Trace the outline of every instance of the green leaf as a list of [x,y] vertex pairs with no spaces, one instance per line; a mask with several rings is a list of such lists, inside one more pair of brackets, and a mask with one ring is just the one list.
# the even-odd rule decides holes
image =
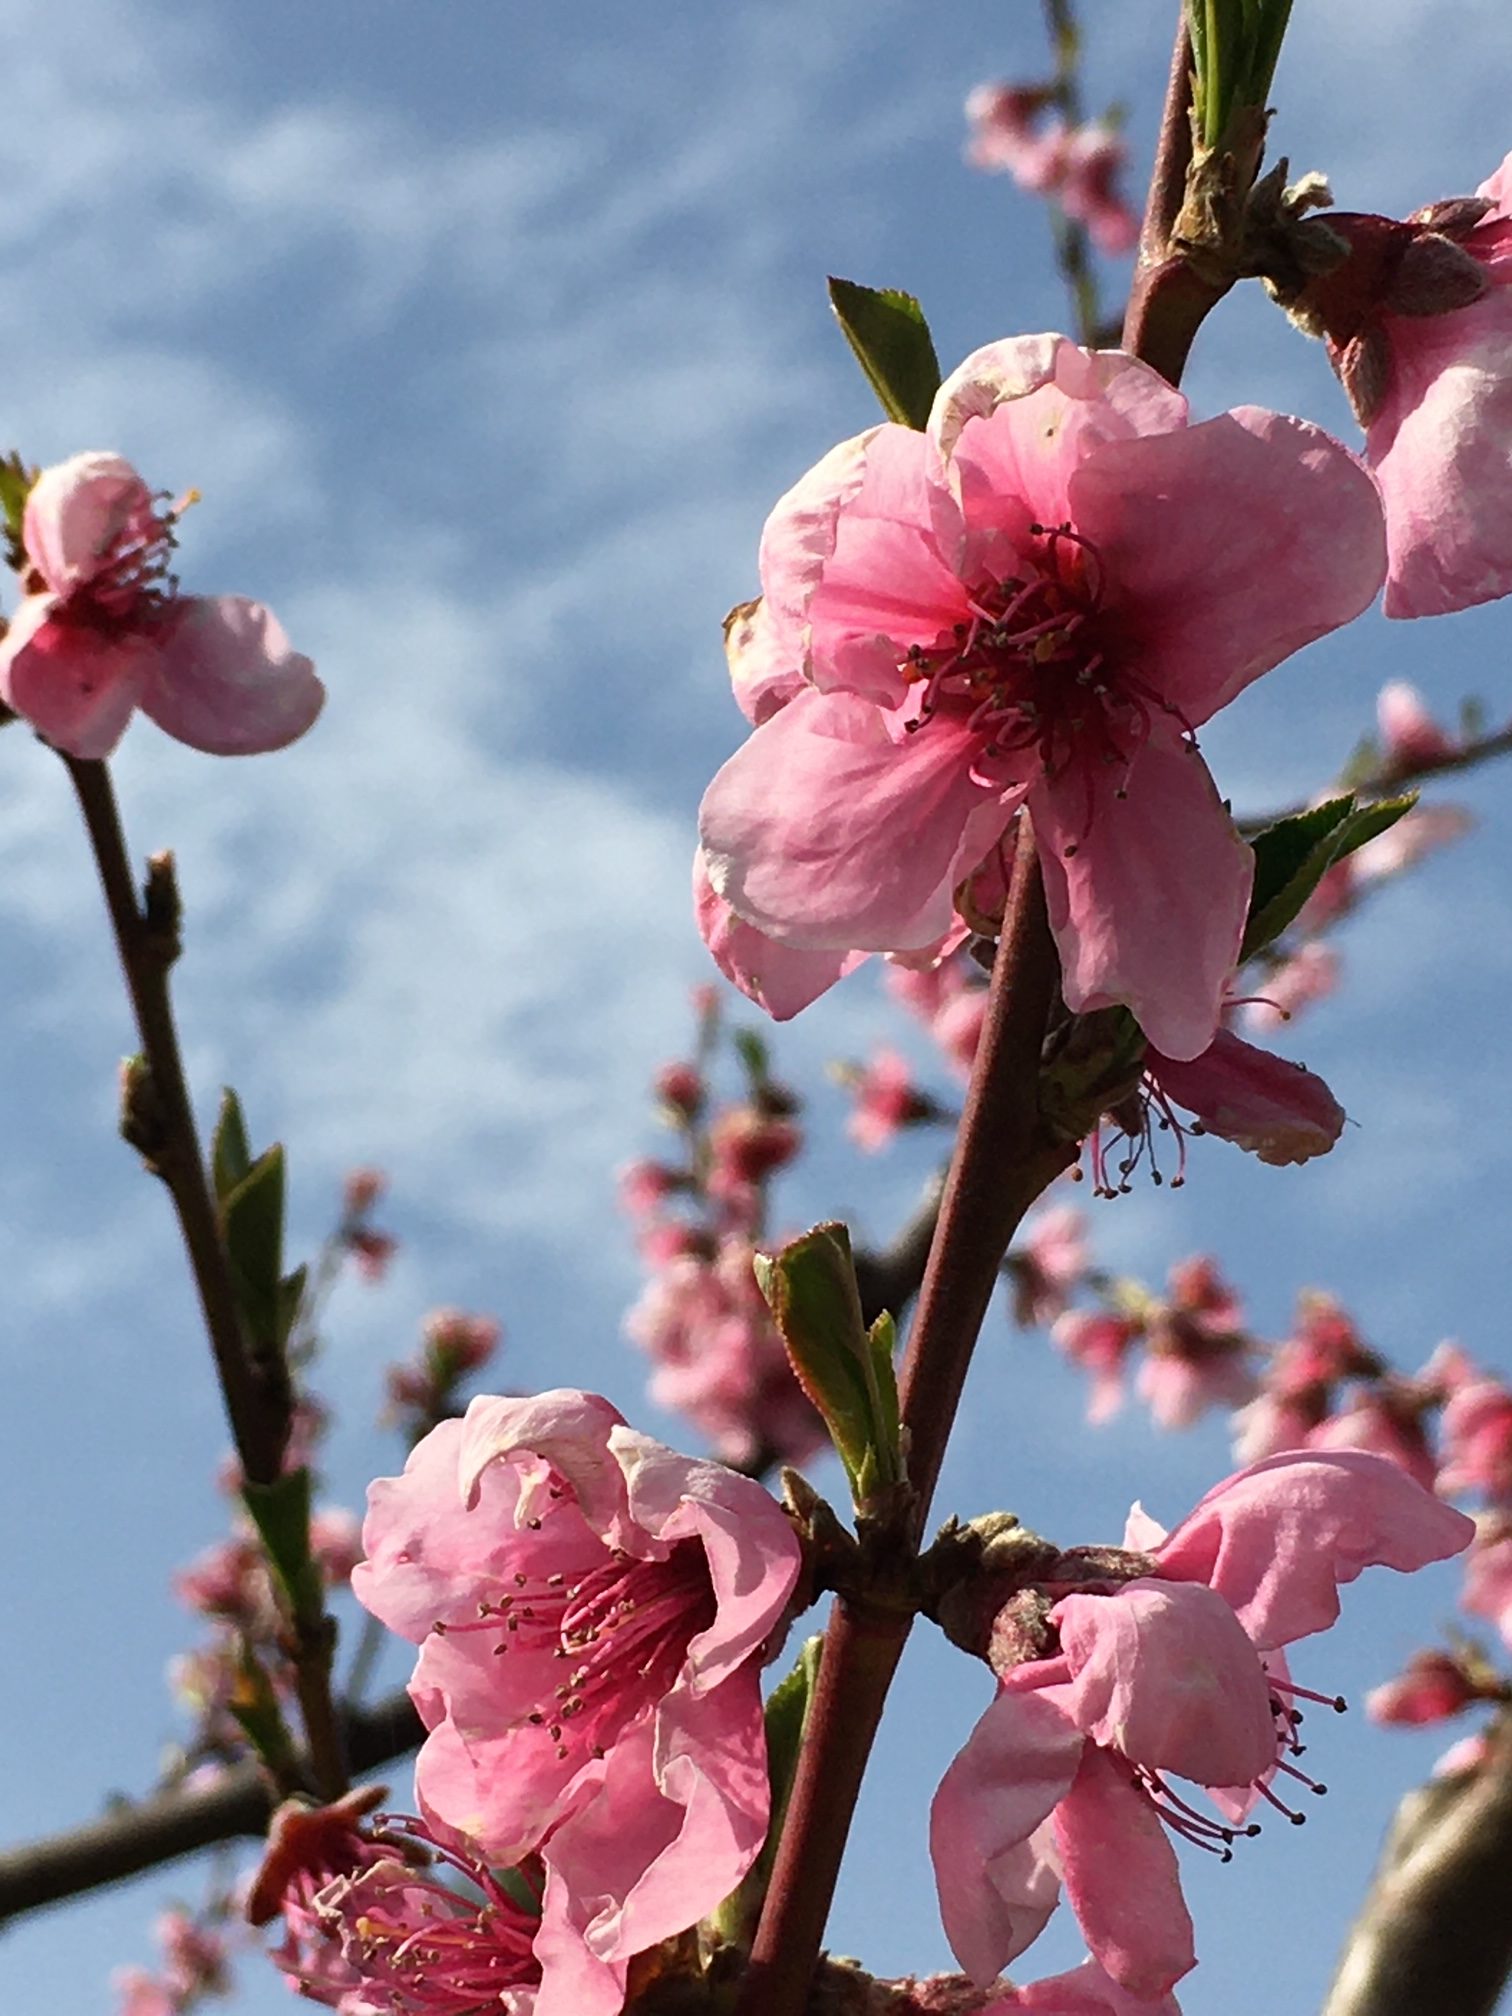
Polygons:
[[302,1263],[290,1273],[282,1277],[279,1284],[278,1305],[278,1342],[280,1350],[286,1349],[291,1334],[298,1319],[304,1297],[308,1273],[308,1267]]
[[245,1179],[251,1168],[252,1158],[243,1114],[237,1094],[227,1086],[223,1091],[211,1146],[211,1166],[216,1199],[223,1203],[232,1190]]
[[239,1642],[237,1676],[228,1707],[275,1783],[288,1784],[298,1779],[297,1753],[275,1691],[250,1642],[244,1638]]
[[1358,806],[1352,794],[1336,798],[1268,828],[1251,842],[1255,857],[1255,880],[1240,959],[1248,960],[1275,940],[1294,920],[1328,868],[1391,827],[1417,802],[1415,792]]
[[878,1390],[872,1343],[864,1325],[847,1228],[841,1223],[818,1225],[773,1256],[756,1255],[755,1277],[770,1307],[798,1383],[822,1417],[859,1503],[876,1486],[898,1480],[903,1475],[897,1433]]
[[254,1352],[264,1356],[276,1355],[281,1347],[281,1322],[283,1305],[282,1266],[285,1166],[282,1146],[276,1143],[253,1162],[243,1179],[222,1199],[221,1214],[237,1303]]
[[770,1081],[769,1051],[761,1036],[749,1028],[738,1028],[733,1032],[732,1041],[748,1078],[753,1093],[759,1093]]
[[938,360],[925,317],[917,298],[894,289],[874,289],[833,277],[829,281],[829,299],[845,336],[889,419],[922,431],[941,381]]
[[259,1535],[273,1576],[296,1621],[320,1617],[324,1603],[320,1573],[311,1553],[310,1528],[312,1485],[309,1469],[303,1466],[265,1485],[245,1483],[240,1494]]

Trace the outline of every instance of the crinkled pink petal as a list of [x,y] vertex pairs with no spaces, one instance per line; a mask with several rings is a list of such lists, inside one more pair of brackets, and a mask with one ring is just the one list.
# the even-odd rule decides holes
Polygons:
[[1132,1782],[1126,1765],[1092,1744],[1086,1746],[1074,1783],[1056,1808],[1053,1822],[1065,1888],[1090,1951],[1112,1979],[1129,1992],[1153,2000],[1167,1994],[1196,1963],[1193,1929],[1181,1890],[1176,1856],[1168,1834],[1149,1797]]
[[1347,1117],[1324,1081],[1299,1064],[1249,1044],[1220,1028],[1209,1047],[1196,1059],[1180,1062],[1152,1051],[1146,1057],[1147,1068],[1169,1099],[1199,1119],[1207,1131],[1242,1147],[1270,1166],[1297,1165],[1328,1151],[1337,1143]]
[[1161,1053],[1180,1060],[1199,1056],[1212,1042],[1239,950],[1253,877],[1253,854],[1235,830],[1201,755],[1167,729],[1155,728],[1125,775],[1117,765],[1098,770],[1083,766],[1037,784],[1029,798],[1041,853],[1050,923],[1062,958],[1064,998],[1074,1012],[1125,1004]]
[[894,740],[882,710],[852,695],[805,693],[774,715],[727,761],[708,788],[700,812],[700,833],[711,883],[720,896],[757,928],[799,948],[836,951],[918,949],[943,936],[951,921],[953,888],[990,845],[971,815],[983,811],[1006,827],[1013,808],[1010,799],[973,781],[970,764],[980,739],[955,720],[941,716],[922,733]]
[[627,1427],[615,1427],[609,1443],[628,1485],[630,1519],[664,1543],[696,1538],[704,1548],[717,1607],[716,1622],[689,1642],[690,1693],[700,1695],[722,1686],[765,1645],[782,1618],[798,1576],[802,1553],[790,1520],[763,1485],[717,1463],[688,1459]]
[[992,1984],[998,1972],[1035,1940],[1056,1905],[1059,1886],[1054,1867],[1033,1837],[1071,1787],[1085,1741],[1061,1710],[1032,1691],[999,1692],[946,1772],[931,1806],[930,1847],[945,1933],[960,1966],[980,1987]]
[[739,917],[714,891],[701,847],[694,853],[694,917],[709,952],[725,976],[749,998],[778,1021],[788,1020],[815,1000],[871,955],[853,951],[810,951],[779,943]]
[[1385,502],[1389,553],[1384,613],[1399,618],[1446,613],[1500,597],[1512,590],[1512,384],[1506,363],[1512,341],[1512,286],[1495,283],[1480,300],[1456,312],[1430,317],[1386,317],[1382,323],[1391,346],[1391,379],[1381,407],[1367,430],[1367,456]]
[[[475,1503],[482,1474],[498,1459],[536,1455],[570,1485],[583,1518],[604,1543],[634,1553],[644,1553],[644,1536],[630,1519],[625,1474],[611,1447],[612,1430],[623,1425],[623,1416],[606,1400],[578,1389],[554,1389],[537,1395],[513,1397],[478,1396],[471,1402],[464,1417],[457,1455],[457,1486],[465,1502]],[[535,1499],[549,1490],[550,1478],[542,1471],[535,1486],[522,1489],[514,1514],[515,1526],[525,1526],[539,1509]]]
[[1135,1501],[1128,1515],[1121,1544],[1126,1550],[1138,1552],[1155,1552],[1168,1537],[1167,1530],[1147,1512],[1140,1501]]
[[239,596],[182,597],[173,603],[149,665],[140,700],[141,707],[166,732],[197,750],[226,755],[265,753],[287,746],[310,729],[323,707],[324,690],[310,659],[292,649],[278,619],[262,605]]
[[780,631],[764,598],[733,609],[726,623],[725,640],[726,658],[736,702],[753,725],[759,725],[804,688],[802,639]]
[[1275,1761],[1276,1736],[1268,1686],[1256,1651],[1225,1599],[1210,1588],[1140,1579],[1107,1596],[1077,1594],[1060,1601],[1051,1614],[1073,1677],[1071,1687],[1057,1698],[1091,1740],[1155,1771],[1168,1771],[1208,1786],[1248,1783]]
[[1363,465],[1321,430],[1298,419],[1244,406],[1192,427],[1105,445],[1083,462],[1071,479],[1069,514],[1081,534],[1092,542],[1108,579],[1122,633],[1148,687],[1194,729],[1265,671],[1308,643],[1352,620],[1375,600],[1385,573],[1385,542],[1379,497]]
[[151,515],[153,499],[141,477],[125,459],[112,453],[85,452],[43,470],[27,495],[23,518],[23,542],[27,556],[53,592],[61,596],[88,586],[130,522]]
[[0,643],[0,698],[55,747],[81,760],[99,760],[111,754],[128,724],[146,680],[153,647],[139,636],[114,638],[86,624],[70,621],[53,595],[37,595],[23,600]]
[[922,433],[890,422],[877,430],[865,449],[862,481],[836,521],[831,552],[808,599],[809,677],[819,689],[858,692],[886,707],[901,704],[908,690],[899,665],[909,645],[930,646],[953,621],[969,619],[968,595],[960,576],[962,533],[955,503],[939,481],[933,447]]
[[[1150,367],[1118,351],[1085,351],[1061,335],[1049,334],[1006,339],[978,348],[944,380],[935,398],[926,431],[948,462],[967,423],[988,416],[1052,383],[1061,397],[1063,418],[1080,438],[1090,419],[1099,440],[1126,434],[1157,433],[1186,426],[1187,401]],[[1059,453],[1054,444],[1064,429],[1058,426],[1042,452],[1052,463]],[[1073,406],[1090,409],[1073,417]],[[1090,446],[1094,435],[1085,434],[1085,445]]]
[[781,649],[791,649],[801,669],[805,661],[808,603],[834,550],[837,522],[864,481],[868,449],[882,429],[879,424],[836,445],[776,502],[763,528],[758,556],[769,642]]
[[988,2004],[980,2016],[1011,2016],[1018,2011],[1035,2012],[1035,2016],[1181,2016],[1174,1997],[1167,1995],[1153,2001],[1129,1993],[1108,1976],[1098,1962],[1090,1959],[1070,1971],[1019,1987],[1004,1999]]
[[[603,1774],[599,1763],[564,1767],[548,1745],[517,1739],[518,1731],[496,1733],[500,1705],[483,1703],[475,1691],[477,1710],[466,1727],[448,1718],[435,1722],[421,1747],[416,1761],[415,1792],[421,1812],[437,1831],[467,1840],[481,1856],[501,1866],[512,1865],[534,1851],[545,1835],[561,1821],[568,1799],[588,1798]],[[476,1676],[454,1660],[448,1674],[440,1649],[445,1641],[428,1640],[409,1692],[423,1721],[440,1706],[441,1696],[427,1683],[430,1674],[447,1683],[447,1698],[457,1698]],[[553,1674],[543,1678],[547,1689],[556,1684]]]
[[1460,1552],[1474,1538],[1473,1522],[1420,1488],[1396,1464],[1364,1451],[1274,1455],[1212,1489],[1158,1550],[1159,1574],[1168,1579],[1207,1583],[1227,1599],[1253,1642],[1264,1652],[1329,1627],[1339,1616],[1338,1585],[1354,1580],[1366,1566],[1387,1566],[1407,1573]]

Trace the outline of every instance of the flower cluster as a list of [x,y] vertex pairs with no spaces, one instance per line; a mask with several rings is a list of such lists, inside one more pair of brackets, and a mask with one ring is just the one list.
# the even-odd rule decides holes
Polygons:
[[197,1916],[177,1907],[160,1913],[153,1930],[163,1962],[156,1972],[133,1966],[117,1969],[112,1980],[118,1999],[116,2016],[185,2016],[206,1998],[224,1995],[230,1989],[228,1939],[215,1921],[222,1914],[215,1907]]
[[1116,255],[1132,251],[1138,239],[1138,220],[1118,185],[1127,161],[1128,148],[1108,120],[1072,125],[1055,108],[1055,88],[986,83],[973,89],[965,102],[971,132],[966,155],[972,165],[987,171],[1008,173],[1025,191],[1054,199],[1068,218],[1085,225],[1094,243],[1105,253]]

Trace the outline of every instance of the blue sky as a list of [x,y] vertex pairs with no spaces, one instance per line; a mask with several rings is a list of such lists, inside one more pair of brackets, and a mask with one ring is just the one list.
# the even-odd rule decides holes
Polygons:
[[[133,846],[177,849],[189,915],[181,1016],[202,1111],[234,1080],[258,1133],[290,1144],[295,1236],[317,1239],[346,1166],[389,1168],[403,1255],[383,1290],[343,1289],[332,1310],[333,1486],[350,1503],[397,1452],[370,1427],[382,1370],[439,1301],[493,1310],[506,1322],[510,1383],[594,1385],[655,1428],[619,1326],[639,1276],[612,1198],[612,1167],[647,1144],[643,1081],[685,1039],[687,987],[706,973],[686,909],[696,799],[743,729],[723,682],[718,618],[754,587],[755,539],[770,501],[829,445],[874,417],[825,307],[825,273],[908,287],[925,300],[945,365],[995,335],[1060,325],[1064,311],[1032,203],[961,166],[961,98],[980,77],[1038,69],[1037,9],[967,0],[937,11],[886,0],[530,9],[502,4],[58,0],[45,16],[3,0],[8,79],[0,146],[0,257],[7,279],[4,440],[35,461],[115,447],[161,486],[205,493],[184,531],[185,585],[264,595],[321,667],[332,696],[319,730],[288,756],[217,765],[138,727],[117,766]],[[114,1068],[128,1029],[89,865],[57,763],[18,728],[0,737],[0,942],[9,1004],[0,1069],[0,1272],[8,1432],[0,1492],[9,1545],[4,1833],[17,1838],[89,1815],[110,1790],[145,1788],[174,1725],[161,1669],[191,1634],[167,1588],[170,1569],[218,1533],[219,1413],[166,1210],[112,1135]],[[1099,1258],[1156,1279],[1182,1254],[1212,1246],[1274,1336],[1304,1283],[1336,1289],[1383,1350],[1413,1365],[1445,1334],[1507,1370],[1503,1204],[1512,1175],[1507,819],[1499,776],[1454,791],[1480,815],[1479,834],[1349,927],[1349,987],[1296,1034],[1358,1122],[1325,1165],[1274,1173],[1209,1143],[1182,1194],[1142,1192],[1094,1215]],[[1498,0],[1457,7],[1453,45],[1428,0],[1302,0],[1277,87],[1277,150],[1332,173],[1341,204],[1397,210],[1473,187],[1501,159],[1512,26]],[[1230,1868],[1188,1867],[1203,1965],[1182,1996],[1187,2016],[1314,2006],[1391,1804],[1437,1746],[1373,1733],[1357,1713],[1327,1732],[1328,1801],[1305,1830],[1271,1829]],[[1091,1437],[1077,1386],[1044,1347],[994,1321],[942,1491],[941,1511],[1007,1505],[1065,1542],[1114,1535],[1133,1496],[1172,1519],[1230,1466],[1220,1426],[1161,1440],[1133,1413]],[[1512,713],[1512,616],[1499,607],[1422,627],[1366,620],[1273,673],[1203,737],[1222,787],[1245,809],[1305,794],[1350,749],[1385,677],[1412,677],[1446,713],[1469,691]],[[919,1635],[888,1719],[832,1934],[883,1971],[944,1963],[923,1841],[929,1792],[987,1696],[983,1675]],[[198,1890],[188,1870],[25,1924],[0,1942],[0,1983],[16,2016],[108,2009],[111,1965],[151,1957],[145,1925],[161,1896]],[[1256,295],[1227,302],[1204,334],[1188,385],[1200,412],[1251,399],[1348,427],[1323,361]],[[1449,1613],[1452,1577],[1362,1583],[1298,1677],[1358,1698]],[[1146,159],[1175,10],[1164,0],[1086,0],[1094,104],[1122,97]],[[819,1066],[896,1032],[894,1013],[862,976],[777,1038],[780,1068],[815,1091],[815,1133],[841,1114]],[[907,1207],[921,1164],[901,1152],[873,1166],[824,1147],[781,1201],[794,1223],[842,1211],[877,1232]],[[260,2016],[289,1999],[249,1964],[236,2008]],[[1046,1971],[1076,1950],[1060,1926],[1045,1940]]]

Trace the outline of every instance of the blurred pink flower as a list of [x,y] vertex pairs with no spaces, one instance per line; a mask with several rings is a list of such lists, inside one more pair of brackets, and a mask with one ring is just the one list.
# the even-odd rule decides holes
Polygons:
[[174,738],[212,754],[251,754],[282,748],[306,732],[319,714],[325,694],[309,659],[293,651],[278,621],[264,606],[241,597],[182,596],[170,569],[180,506],[165,507],[128,463],[116,455],[87,452],[43,471],[30,491],[24,510],[25,594],[0,645],[0,697],[53,745],[80,759],[109,756],[138,706]]
[[[1409,1571],[1458,1552],[1471,1539],[1472,1524],[1376,1456],[1350,1453],[1272,1459],[1217,1485],[1168,1537],[1136,1506],[1126,1540],[1150,1557],[1147,1574],[1112,1588],[1066,1596],[1049,1608],[1047,1653],[1001,1670],[999,1692],[942,1781],[931,1816],[931,1843],[946,1933],[962,1969],[984,1986],[1038,1936],[1064,1885],[1092,1955],[1126,1992],[1152,2000],[1166,1994],[1196,1961],[1169,1830],[1190,1839],[1224,1845],[1262,1797],[1288,1811],[1269,1786],[1276,1771],[1310,1784],[1296,1767],[1295,1694],[1280,1648],[1336,1621],[1339,1587],[1373,1564]],[[1170,1788],[1168,1773],[1207,1787],[1224,1821],[1207,1821]]]
[[1100,1425],[1118,1412],[1123,1403],[1123,1364],[1131,1348],[1144,1334],[1144,1317],[1107,1310],[1072,1310],[1057,1316],[1051,1328],[1051,1341],[1074,1365],[1092,1375],[1092,1388],[1086,1416],[1091,1424]]
[[1497,1514],[1477,1521],[1477,1536],[1465,1563],[1465,1579],[1460,1601],[1464,1609],[1493,1623],[1508,1646],[1512,1648],[1512,1522]]
[[1009,173],[1024,191],[1054,197],[1068,217],[1085,224],[1093,241],[1103,252],[1116,255],[1131,251],[1138,240],[1138,221],[1116,184],[1127,162],[1127,147],[1115,130],[1103,120],[1072,127],[1051,108],[1053,93],[1048,88],[981,84],[967,96],[966,113],[970,128],[966,159],[985,171]]
[[1271,1031],[1291,1021],[1306,1007],[1332,994],[1337,988],[1341,965],[1337,954],[1331,947],[1312,939],[1299,946],[1296,952],[1263,977],[1263,994],[1244,1003],[1246,1024],[1260,1031]]
[[1128,147],[1119,135],[1104,122],[1090,122],[1070,132],[1062,148],[1059,199],[1067,216],[1085,225],[1093,242],[1103,253],[1116,256],[1132,251],[1139,241],[1139,219],[1116,184],[1128,162]]
[[1020,1242],[1006,1260],[1012,1286],[1015,1321],[1023,1327],[1046,1327],[1065,1312],[1071,1296],[1081,1284],[1089,1265],[1084,1214],[1072,1206],[1052,1206],[1037,1213],[1029,1222]]
[[1370,1691],[1366,1699],[1366,1711],[1372,1720],[1385,1725],[1419,1726],[1447,1719],[1482,1697],[1481,1691],[1457,1659],[1441,1650],[1426,1650],[1413,1654],[1402,1674]]
[[112,1975],[112,1986],[118,1998],[117,2016],[179,2016],[180,2002],[167,1985],[146,1970],[135,1966],[117,1968]]
[[900,1053],[886,1046],[876,1051],[869,1064],[849,1082],[855,1103],[847,1120],[847,1133],[865,1152],[876,1152],[886,1146],[900,1130],[944,1115],[936,1103],[918,1090],[912,1067]]
[[618,2008],[630,1957],[695,1922],[731,1893],[766,1836],[769,1803],[759,1671],[770,1639],[781,1629],[799,1569],[799,1546],[785,1514],[760,1486],[712,1463],[686,1459],[635,1432],[604,1399],[565,1388],[530,1399],[475,1398],[462,1421],[444,1421],[416,1446],[402,1475],[370,1487],[365,1560],[352,1577],[359,1601],[422,1650],[409,1691],[429,1732],[417,1765],[417,1793],[427,1822],[469,1842],[489,1865],[512,1865],[538,1851],[546,1873],[536,1954],[544,1972],[538,2012]]
[[713,780],[700,813],[704,862],[713,891],[762,935],[804,952],[926,951],[953,928],[953,891],[1000,843],[1021,804],[1033,813],[1068,1007],[1127,1004],[1167,1057],[1196,1058],[1210,1045],[1242,932],[1253,867],[1190,737],[1261,672],[1367,607],[1380,582],[1384,550],[1375,491],[1351,456],[1306,424],[1249,408],[1189,427],[1185,401],[1144,364],[1050,336],[1009,340],[974,354],[940,389],[926,434],[888,423],[838,446],[778,504],[762,534],[761,569],[772,692],[790,692]]
[[1460,745],[1436,723],[1417,689],[1404,680],[1392,680],[1382,687],[1377,700],[1378,729],[1389,764],[1404,777],[1453,755]]
[[1485,1376],[1459,1386],[1448,1398],[1441,1420],[1442,1460],[1438,1487],[1447,1494],[1474,1492],[1498,1504],[1512,1504],[1512,1392],[1495,1377]]

